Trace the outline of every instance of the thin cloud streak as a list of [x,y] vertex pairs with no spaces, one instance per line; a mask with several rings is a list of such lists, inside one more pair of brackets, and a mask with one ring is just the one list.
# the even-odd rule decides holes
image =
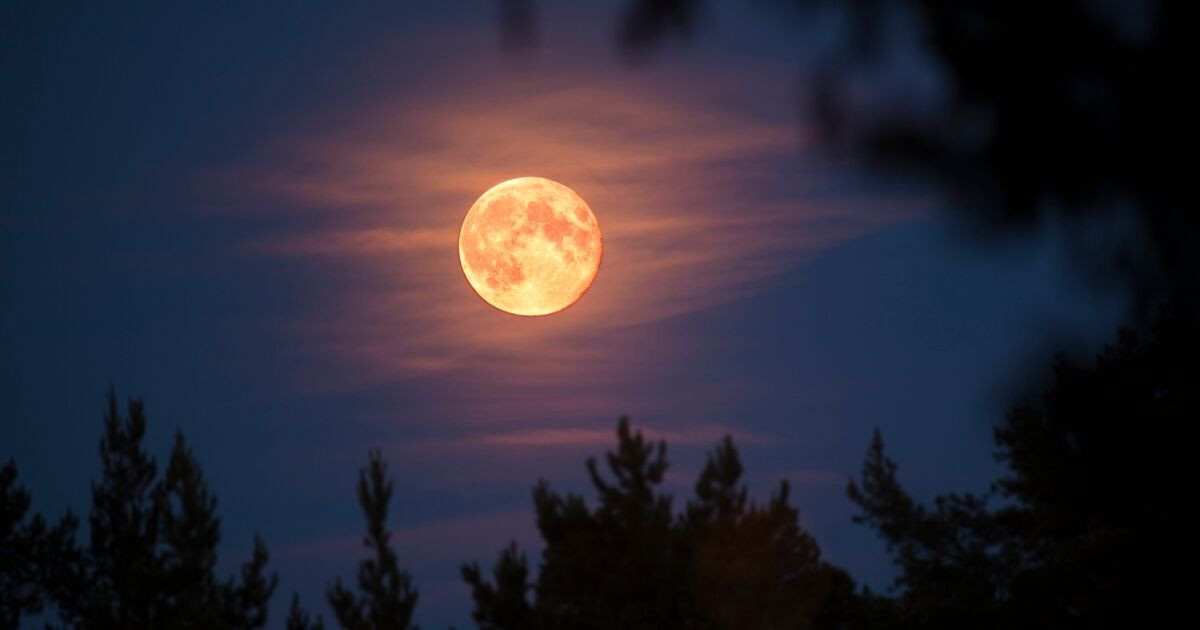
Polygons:
[[273,256],[363,256],[439,250],[453,242],[453,238],[448,239],[445,231],[427,230],[414,230],[400,231],[382,228],[330,230],[314,234],[297,234],[267,238],[249,243],[245,248],[246,253]]
[[[529,447],[553,449],[562,448],[600,450],[611,448],[616,440],[612,428],[560,427],[545,427],[494,432],[482,432],[458,438],[441,438],[434,440],[406,442],[406,450],[428,453],[441,453],[458,450],[475,451],[481,448],[492,454],[498,454],[507,449],[524,449]],[[664,441],[673,446],[715,446],[726,436],[732,437],[736,443],[752,445],[781,444],[780,439],[759,433],[716,424],[696,424],[667,429],[659,429],[634,425],[633,430],[641,432],[646,439],[652,442]]]
[[[246,246],[255,255],[344,260],[356,270],[335,300],[317,305],[289,327],[305,352],[344,359],[343,381],[321,383],[334,389],[441,375],[454,380],[455,395],[470,398],[475,389],[554,388],[585,382],[589,390],[631,381],[650,368],[676,359],[677,350],[648,338],[645,326],[755,294],[774,275],[799,265],[809,256],[904,216],[905,208],[871,206],[858,199],[802,194],[819,185],[804,181],[801,138],[793,120],[762,120],[691,93],[665,97],[648,81],[598,74],[584,84],[568,79],[479,79],[434,90],[425,98],[352,115],[348,131],[285,142],[272,166],[254,169],[255,182],[268,193],[320,211],[308,229],[266,235]],[[476,297],[463,278],[457,258],[458,224],[477,195],[500,180],[534,173],[573,186],[596,211],[606,242],[605,258],[595,284],[578,303],[553,317],[530,319],[500,314]],[[652,362],[636,349],[657,346]]]

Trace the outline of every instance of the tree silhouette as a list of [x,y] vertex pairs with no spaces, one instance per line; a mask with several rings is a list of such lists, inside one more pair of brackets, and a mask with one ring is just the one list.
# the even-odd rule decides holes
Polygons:
[[606,462],[615,481],[609,482],[602,477],[593,458],[587,459],[587,470],[600,501],[595,511],[588,510],[581,496],[558,496],[544,480],[533,490],[537,524],[546,545],[536,590],[539,615],[554,627],[611,628],[665,628],[681,615],[679,610],[682,566],[677,553],[678,542],[672,527],[671,497],[655,493],[666,470],[665,443],[648,444],[640,432],[632,433],[627,417],[618,422],[618,451],[606,454]]
[[213,628],[217,627],[246,628],[264,627],[267,616],[267,604],[278,580],[264,575],[268,554],[263,542],[255,537],[253,556],[242,566],[240,584],[232,578],[222,584],[216,581],[214,571],[217,559],[216,548],[220,538],[219,520],[215,515],[217,502],[205,485],[199,466],[181,433],[177,433],[165,477],[156,494],[162,521],[161,584],[159,592],[168,599],[161,624],[170,627]]
[[220,534],[215,498],[208,489],[199,466],[181,434],[177,434],[163,479],[157,480],[157,462],[141,446],[146,424],[142,401],[130,400],[127,417],[120,416],[115,391],[109,391],[100,450],[102,468],[100,482],[93,483],[88,546],[79,549],[75,541],[76,520],[69,512],[46,540],[43,564],[45,591],[55,603],[59,618],[74,628],[261,628],[266,624],[268,603],[277,582],[277,576],[265,574],[269,555],[263,542],[256,538],[253,556],[242,566],[240,580],[217,581],[214,571]]
[[744,513],[746,508],[748,489],[739,483],[744,470],[731,438],[726,436],[715,450],[707,456],[706,463],[695,486],[696,500],[688,503],[686,511],[687,524],[694,529],[702,528],[711,523],[733,519]]
[[514,541],[502,551],[493,571],[494,584],[486,582],[482,577],[478,564],[473,562],[463,566],[461,572],[464,580],[471,586],[474,605],[472,616],[482,630],[500,630],[529,627],[532,623],[533,609],[526,597],[534,587],[529,581],[529,572],[526,560]]
[[157,596],[162,574],[157,555],[159,520],[153,485],[157,473],[155,460],[141,446],[146,424],[142,401],[129,401],[127,419],[120,416],[115,392],[110,389],[100,446],[101,476],[99,483],[92,483],[92,508],[88,518],[90,540],[78,580],[71,581],[82,589],[57,603],[63,619],[79,626],[102,627],[152,627],[160,601]]
[[190,620],[201,625],[215,625],[219,620],[212,617],[216,611],[209,604],[218,589],[212,573],[216,562],[216,544],[219,539],[219,522],[215,515],[216,501],[204,486],[202,477],[190,450],[185,445],[182,434],[177,433],[164,480],[156,499],[163,504],[158,506],[162,516],[162,537],[166,548],[161,557],[163,574],[160,584],[163,589],[170,593],[175,603],[172,612],[177,618],[163,621],[175,626]]
[[324,630],[324,626],[322,618],[318,615],[315,620],[311,618],[309,614],[301,608],[298,594],[294,593],[286,623],[287,630]]
[[[696,496],[680,515],[673,514],[671,497],[658,491],[667,467],[665,443],[650,444],[622,417],[617,426],[618,448],[605,456],[612,482],[600,474],[594,459],[587,460],[587,469],[599,503],[591,510],[581,496],[555,494],[544,480],[533,490],[538,527],[546,544],[536,584],[529,584],[526,562],[513,543],[501,553],[490,583],[484,580],[476,563],[463,566],[463,577],[472,588],[475,605],[473,615],[483,628],[864,628],[870,612],[884,608],[871,595],[858,593],[848,575],[821,561],[817,543],[799,527],[797,510],[789,505],[786,483],[762,505],[749,501],[741,481],[742,467],[732,441],[727,438],[711,453],[696,485]],[[532,590],[536,596],[531,603],[525,595]]]
[[900,608],[905,626],[928,628],[995,627],[999,619],[998,597],[1011,570],[1005,562],[1011,558],[997,549],[1000,539],[992,514],[986,510],[986,498],[969,494],[938,497],[932,511],[914,502],[896,480],[896,464],[885,456],[881,435],[876,430],[863,465],[861,481],[849,483],[848,495],[862,510],[854,521],[867,524],[880,531],[902,572],[896,583],[901,587]]
[[798,511],[788,503],[789,485],[782,480],[779,489],[763,506],[747,501],[747,488],[740,484],[742,466],[731,439],[727,436],[710,455],[696,485],[697,500],[689,503],[683,519],[690,560],[688,575],[695,614],[706,628],[815,628],[835,585],[845,587],[848,583],[834,573],[842,573],[820,560],[820,551],[814,539],[798,526]]
[[390,544],[390,534],[386,527],[388,505],[392,494],[393,484],[387,477],[387,466],[378,451],[370,451],[368,466],[360,471],[357,492],[359,502],[367,522],[367,532],[362,543],[374,554],[360,563],[357,577],[358,595],[343,586],[339,577],[328,589],[327,598],[341,627],[353,630],[401,630],[411,628],[410,621],[419,594],[411,585],[410,576],[399,568],[396,555]]
[[28,491],[17,483],[18,473],[15,462],[11,460],[0,468],[0,626],[8,628],[18,627],[22,614],[36,614],[42,611],[42,600],[39,585],[39,564],[38,551],[44,546],[45,524],[40,514],[28,518],[27,513],[32,499]]
[[1147,338],[1123,330],[1116,345],[1101,351],[1093,367],[1080,367],[1061,359],[1056,363],[1054,384],[1037,402],[1014,407],[995,433],[998,459],[1009,469],[986,496],[952,495],[938,497],[932,510],[917,504],[902,489],[877,433],[871,443],[860,482],[850,484],[849,495],[861,507],[860,519],[880,531],[902,570],[900,608],[910,625],[922,627],[1153,627],[1190,612],[1190,582],[1180,579],[1197,561],[1195,487],[1190,478],[1200,405],[1195,363],[1200,354],[1200,327],[1190,310],[1166,309]]
[[[762,504],[750,499],[739,454],[728,436],[710,452],[692,496],[678,515],[661,487],[667,466],[665,442],[650,443],[623,418],[617,424],[617,450],[606,454],[607,474],[590,457],[585,465],[598,499],[593,508],[579,495],[559,495],[540,481],[533,492],[539,530],[546,544],[536,582],[515,542],[502,551],[488,581],[475,562],[461,568],[474,600],[473,618],[484,628],[918,628],[1159,627],[1190,612],[1191,581],[1181,580],[1198,560],[1191,458],[1200,406],[1196,361],[1200,354],[1200,328],[1194,310],[1180,303],[1164,309],[1148,336],[1126,330],[1087,367],[1057,360],[1053,385],[1038,400],[1015,406],[995,432],[998,459],[1009,469],[985,494],[944,494],[925,506],[904,491],[878,431],[873,437],[859,478],[848,485],[849,498],[861,509],[855,520],[877,529],[901,570],[894,600],[859,591],[847,573],[822,561],[816,541],[800,528],[786,481]],[[102,472],[93,489],[88,545],[76,544],[77,519],[68,512],[54,528],[29,512],[30,494],[18,484],[15,463],[0,467],[0,619],[12,627],[50,600],[67,626],[83,628],[259,628],[267,622],[266,607],[278,579],[266,573],[267,551],[260,539],[238,577],[220,581],[214,574],[221,528],[215,499],[183,434],[177,434],[163,477],[141,445],[146,425],[142,402],[131,400],[123,418],[110,391],[100,447]],[[398,565],[385,524],[393,486],[379,452],[371,452],[356,490],[368,525],[364,543],[373,554],[359,564],[357,593],[336,582],[327,591],[339,625],[348,628],[409,628],[418,593]],[[324,627],[303,611],[294,595],[286,625],[292,630]]]

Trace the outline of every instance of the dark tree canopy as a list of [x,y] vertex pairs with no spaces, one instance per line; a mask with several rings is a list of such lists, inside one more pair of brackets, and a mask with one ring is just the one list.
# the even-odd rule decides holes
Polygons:
[[485,581],[477,564],[463,566],[463,578],[471,585],[475,602],[474,617],[484,628],[866,628],[863,612],[878,608],[871,596],[857,593],[848,575],[822,561],[815,541],[799,527],[797,510],[789,504],[786,483],[762,505],[748,500],[738,453],[728,438],[712,452],[696,486],[696,496],[679,515],[672,512],[671,497],[658,491],[667,467],[665,443],[651,444],[623,418],[617,426],[618,448],[605,456],[611,480],[600,473],[594,459],[588,459],[587,468],[599,502],[591,509],[580,495],[558,495],[543,481],[533,490],[538,526],[546,545],[536,583],[529,583],[527,564],[513,543],[501,553],[492,582]]
[[85,560],[77,583],[82,589],[60,603],[63,619],[83,625],[118,627],[150,627],[161,604],[156,595],[163,570],[158,557],[159,529],[163,516],[159,510],[163,505],[155,502],[154,482],[157,474],[157,463],[142,447],[146,424],[142,401],[129,401],[127,418],[121,417],[115,392],[110,391],[99,450],[101,465],[101,481],[92,483],[92,507],[88,518],[90,543],[85,549]]
[[0,468],[0,627],[16,627],[22,615],[39,613],[42,609],[42,599],[38,584],[39,560],[38,551],[44,545],[45,523],[40,515],[28,516],[32,496],[17,482],[18,473],[15,463],[11,460]]
[[747,488],[739,483],[743,467],[728,436],[711,454],[696,486],[697,500],[688,503],[683,522],[687,555],[690,559],[687,573],[692,603],[697,617],[708,627],[801,628],[812,627],[828,598],[834,570],[820,560],[820,551],[815,541],[798,526],[798,511],[788,504],[789,485],[782,481],[779,489],[763,506],[747,502]]
[[600,501],[595,511],[589,510],[581,496],[555,494],[547,482],[540,482],[533,492],[538,526],[546,545],[536,590],[538,609],[556,627],[611,627],[640,628],[663,627],[680,616],[680,577],[682,569],[672,525],[671,497],[656,492],[666,470],[665,444],[649,445],[639,432],[633,433],[626,418],[618,426],[618,450],[605,456],[613,481],[604,480],[593,458],[587,461],[587,470]]
[[1087,368],[1059,360],[1053,384],[1039,401],[1013,408],[996,431],[997,455],[1009,470],[986,496],[950,495],[938,497],[932,510],[914,502],[897,483],[895,464],[885,456],[878,433],[870,446],[860,481],[849,486],[850,497],[861,507],[860,520],[880,531],[902,570],[900,600],[907,626],[928,628],[1099,627],[1160,627],[1189,614],[1192,580],[1183,580],[1197,560],[1197,491],[1191,475],[1200,399],[1197,361],[1200,357],[1200,328],[1191,313],[1167,310],[1147,338],[1126,331]]
[[526,559],[514,541],[502,551],[493,571],[493,583],[485,582],[477,563],[473,562],[463,566],[461,571],[463,579],[471,586],[474,605],[472,616],[482,630],[499,630],[526,627],[532,623],[533,611],[527,597],[533,587],[529,581],[529,571]]
[[693,0],[656,0],[629,3],[619,19],[617,37],[624,51],[628,54],[638,55],[655,46],[662,40],[670,36],[688,37],[694,29],[698,11],[697,2]]
[[293,594],[293,598],[289,610],[289,615],[286,622],[286,626],[287,630],[324,630],[324,624],[322,618],[318,615],[314,620],[310,614],[301,607],[298,594]]
[[387,466],[378,451],[370,451],[368,465],[360,473],[357,489],[358,499],[367,523],[367,532],[362,541],[372,555],[360,562],[357,577],[358,594],[344,586],[339,578],[328,589],[327,598],[339,625],[349,630],[406,630],[411,627],[411,619],[419,594],[411,585],[410,575],[399,567],[396,555],[390,544],[391,535],[386,525],[388,507],[393,489],[392,481],[387,477]]
[[260,628],[266,625],[268,604],[278,578],[265,572],[269,554],[261,540],[256,539],[252,557],[242,567],[239,577],[220,581],[215,575],[220,529],[216,498],[210,493],[198,464],[182,435],[178,434],[163,477],[159,478],[155,460],[141,447],[147,424],[141,400],[130,400],[126,417],[120,414],[115,392],[109,392],[100,445],[101,476],[93,485],[87,544],[80,546],[77,541],[77,519],[69,513],[34,546],[40,562],[39,583],[44,596],[54,603],[56,616],[71,628]]
[[[847,490],[860,511],[856,520],[879,531],[901,571],[893,598],[858,590],[847,573],[822,561],[817,543],[801,527],[785,481],[763,503],[750,499],[738,453],[729,437],[710,452],[689,499],[678,513],[661,487],[667,468],[665,443],[650,443],[623,418],[617,425],[617,448],[605,456],[605,473],[592,458],[585,465],[597,498],[593,506],[576,494],[559,495],[543,480],[533,490],[538,527],[545,544],[536,578],[514,542],[502,551],[488,578],[475,562],[461,570],[472,591],[475,622],[487,629],[548,628],[1030,628],[1160,627],[1190,614],[1191,580],[1181,579],[1197,562],[1195,491],[1191,463],[1200,412],[1200,324],[1186,303],[1166,307],[1147,336],[1126,331],[1088,367],[1058,360],[1052,386],[1038,399],[1012,408],[995,432],[997,455],[1008,471],[984,494],[947,494],[925,505],[907,495],[877,431],[859,477]],[[266,573],[267,551],[260,540],[238,576],[219,581],[215,575],[220,529],[216,500],[183,436],[178,434],[163,474],[142,447],[146,418],[140,401],[131,401],[124,417],[110,392],[100,448],[102,471],[94,487],[87,545],[77,542],[78,520],[68,512],[53,528],[29,512],[30,494],[17,483],[15,463],[0,467],[0,609],[6,627],[45,610],[72,628],[261,628],[267,623],[266,608],[278,579]],[[363,540],[371,555],[360,563],[356,591],[334,582],[327,595],[339,626],[347,628],[409,628],[418,593],[398,564],[386,523],[393,486],[379,452],[372,452],[356,488],[368,528]],[[292,630],[323,628],[293,598],[286,626]]]

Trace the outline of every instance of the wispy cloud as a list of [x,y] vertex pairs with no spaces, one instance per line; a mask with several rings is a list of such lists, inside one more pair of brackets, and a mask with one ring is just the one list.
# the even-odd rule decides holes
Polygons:
[[246,247],[246,252],[254,254],[292,256],[344,256],[348,255],[361,256],[419,252],[441,249],[447,246],[447,235],[442,231],[425,229],[399,230],[380,228],[359,229],[331,229],[315,233],[303,233],[274,236],[249,243]]
[[[339,132],[288,140],[253,174],[262,190],[319,212],[309,227],[269,233],[247,246],[255,254],[316,260],[338,258],[356,270],[335,300],[316,305],[292,326],[303,348],[346,359],[345,384],[388,381],[454,372],[468,391],[475,385],[570,384],[586,378],[593,387],[617,375],[636,375],[646,360],[629,349],[655,343],[638,334],[638,327],[754,294],[770,276],[800,264],[806,257],[897,217],[896,208],[869,207],[851,198],[804,193],[820,187],[805,178],[802,137],[793,120],[763,120],[738,110],[712,105],[700,94],[664,95],[643,81],[597,75],[584,82],[558,78],[480,80],[352,115]],[[570,184],[593,206],[605,235],[606,255],[596,283],[580,302],[556,316],[532,320],[507,316],[487,306],[473,294],[458,268],[456,242],[459,223],[476,196],[498,181],[528,173],[547,176]],[[660,347],[659,361],[671,360],[671,349]]]
[[[481,431],[460,437],[405,441],[404,448],[410,452],[439,453],[461,450],[473,451],[484,449],[494,454],[499,454],[506,450],[523,451],[530,448],[584,450],[600,453],[616,445],[616,437],[612,428],[568,427],[541,427],[537,428],[518,428],[505,431]],[[779,439],[761,433],[717,424],[686,424],[665,430],[634,425],[633,429],[643,435],[650,442],[664,441],[673,446],[714,446],[726,436],[732,437],[736,443],[748,445],[779,444]]]
[[[614,439],[611,430],[573,428],[547,428],[511,431],[506,433],[487,433],[474,436],[469,441],[486,446],[545,446],[550,447],[566,445],[575,446],[606,447],[613,443]],[[698,425],[676,430],[639,429],[647,439],[653,442],[664,440],[670,443],[687,445],[715,443],[727,435],[737,434],[739,441],[754,443],[761,443],[767,440],[763,437],[749,432],[736,430],[716,425]]]
[[[569,60],[525,74],[484,55],[451,69],[435,64],[394,96],[324,114],[322,129],[300,129],[263,147],[254,160],[231,169],[222,184],[239,186],[259,228],[253,241],[240,244],[240,254],[279,260],[316,278],[324,290],[279,325],[290,349],[321,365],[302,384],[309,391],[398,386],[436,403],[437,422],[472,430],[468,444],[476,449],[608,446],[610,431],[593,431],[595,421],[626,413],[653,418],[671,445],[693,439],[679,420],[663,419],[685,394],[665,387],[672,366],[710,361],[705,352],[721,342],[668,326],[667,322],[769,289],[772,278],[841,243],[893,222],[911,212],[907,204],[847,193],[842,171],[812,153],[807,133],[791,111],[775,116],[750,101],[766,75],[756,69],[709,67],[704,75],[662,77],[620,68],[577,73]],[[531,319],[502,314],[476,297],[459,268],[457,238],[461,220],[476,197],[497,182],[527,174],[560,180],[582,194],[596,214],[605,238],[605,258],[593,285],[578,303],[554,316]],[[718,396],[716,385],[686,394],[690,403]],[[708,428],[735,420],[705,416],[693,420]],[[407,415],[387,422],[415,424],[423,420]],[[711,429],[702,441],[713,444],[721,436]]]

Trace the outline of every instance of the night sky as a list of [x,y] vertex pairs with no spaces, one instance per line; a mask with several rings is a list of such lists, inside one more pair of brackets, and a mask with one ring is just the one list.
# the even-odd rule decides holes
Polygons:
[[[223,576],[247,556],[254,531],[264,536],[282,580],[273,600],[272,627],[281,623],[292,592],[325,617],[324,585],[352,574],[362,552],[354,483],[369,448],[381,448],[396,479],[392,516],[396,546],[421,595],[415,618],[423,627],[469,626],[470,596],[457,568],[469,559],[488,564],[511,538],[537,554],[530,488],[541,477],[560,490],[587,491],[583,460],[613,446],[618,415],[669,443],[668,487],[682,506],[710,447],[732,433],[759,498],[787,477],[806,526],[830,560],[877,589],[893,575],[880,541],[852,521],[845,480],[857,472],[872,429],[880,427],[904,481],[919,498],[944,490],[979,489],[995,476],[990,430],[1019,384],[1043,377],[1051,339],[1093,348],[1110,336],[1122,312],[1119,302],[1080,286],[1053,237],[980,245],[951,222],[934,192],[875,179],[852,160],[829,151],[802,112],[805,70],[822,52],[826,22],[803,25],[761,6],[711,6],[694,37],[631,61],[615,43],[616,2],[541,4],[532,45],[507,46],[494,2],[366,3],[349,8],[313,2],[277,6],[156,3],[118,14],[91,4],[5,3],[0,20],[0,458],[14,457],[39,512],[87,511],[106,389],[146,400],[149,449],[164,462],[173,432],[183,430],[221,503]],[[473,293],[458,266],[457,231],[470,204],[494,183],[529,174],[563,181],[590,203],[605,235],[605,258],[595,284],[577,304],[549,318],[518,318],[495,311]],[[919,57],[898,54],[892,71],[920,97],[939,88]]]

